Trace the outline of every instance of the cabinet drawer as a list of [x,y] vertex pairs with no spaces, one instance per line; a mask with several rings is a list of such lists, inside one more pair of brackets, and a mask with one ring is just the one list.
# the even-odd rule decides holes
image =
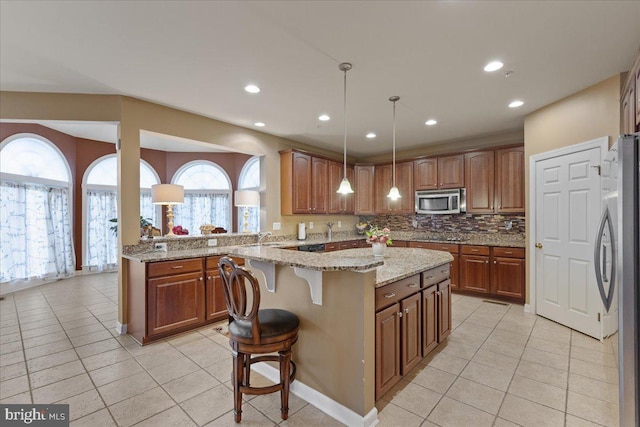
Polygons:
[[[349,249],[354,248],[359,248],[360,246],[360,241],[358,240],[354,240],[352,241],[339,242],[338,245],[338,249],[341,250]],[[325,248],[326,250],[326,245]]]
[[503,257],[518,258],[525,259],[525,249],[523,248],[496,247],[494,246],[493,251],[494,257]]
[[422,273],[422,288],[425,288],[431,285],[436,284],[450,277],[450,264],[446,264],[434,268]]
[[376,311],[403,299],[403,298],[417,292],[420,288],[420,275],[415,275],[376,289],[375,291],[376,307]]
[[459,251],[463,254],[478,255],[484,255],[488,256],[490,253],[490,248],[487,246],[477,246],[465,245],[461,245],[461,251]]
[[160,262],[148,263],[148,277],[156,277],[168,275],[179,274],[190,272],[197,272],[202,270],[202,261],[201,257],[196,259],[190,259]]
[[325,252],[329,252],[339,250],[339,246],[338,243],[328,243],[326,244],[325,245]]
[[444,251],[452,253],[458,253],[459,251],[459,246],[456,244],[433,243],[432,243],[424,242],[425,243],[421,243],[421,247],[427,249],[435,250]]
[[[213,269],[217,269],[219,261],[222,256],[214,256],[212,257],[207,257],[206,260],[206,269],[209,270]],[[237,265],[244,265],[245,261],[244,258],[234,257],[230,256]]]

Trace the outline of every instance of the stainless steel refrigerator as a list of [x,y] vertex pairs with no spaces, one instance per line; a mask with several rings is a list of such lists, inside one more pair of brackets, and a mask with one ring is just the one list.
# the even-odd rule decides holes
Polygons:
[[621,136],[612,147],[602,163],[603,208],[595,250],[595,265],[598,288],[605,308],[614,323],[617,319],[618,337],[620,420],[619,426],[640,426],[640,394],[638,376],[640,372],[639,344],[640,324],[640,252],[639,248],[640,232],[640,133],[636,134]]

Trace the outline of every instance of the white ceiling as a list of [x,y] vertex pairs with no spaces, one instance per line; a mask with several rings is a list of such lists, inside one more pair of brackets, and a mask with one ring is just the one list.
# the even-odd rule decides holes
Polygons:
[[[640,1],[409,1],[348,2],[334,1],[247,1],[241,2],[137,1],[69,2],[47,1],[2,1],[0,8],[0,89],[14,91],[68,92],[130,95],[254,129],[253,122],[262,121],[268,126],[259,130],[338,151],[342,150],[342,72],[337,69],[340,62],[349,61],[354,67],[348,74],[348,117],[349,153],[355,157],[389,152],[393,109],[388,96],[401,96],[397,109],[397,145],[400,150],[451,139],[522,128],[524,115],[620,72],[628,70],[640,43]],[[496,58],[506,63],[504,69],[494,74],[485,73],[482,66]],[[251,82],[263,88],[259,95],[250,95],[242,89]],[[509,109],[506,104],[517,97],[526,103],[518,109]],[[440,122],[435,127],[424,126],[425,119],[434,117]],[[328,123],[316,120],[322,112],[333,117]],[[369,130],[379,135],[374,141],[364,138]],[[515,71],[508,79],[503,76],[506,70]]]

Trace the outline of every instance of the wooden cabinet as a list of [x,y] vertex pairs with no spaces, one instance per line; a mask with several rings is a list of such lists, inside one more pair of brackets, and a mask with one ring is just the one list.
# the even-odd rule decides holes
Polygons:
[[[524,151],[524,146],[514,147],[495,150],[495,213],[524,213],[525,209],[525,195],[524,180],[525,176]],[[467,199],[469,198],[467,189]]]
[[485,214],[494,213],[494,151],[480,151],[465,154],[466,203],[466,209],[467,213]]
[[145,336],[164,335],[200,324],[205,321],[205,293],[202,268],[202,260],[198,259],[171,261],[148,264],[147,275],[146,328]]
[[442,189],[453,188],[461,188],[465,186],[464,155],[453,155],[451,156],[437,157],[438,188]]
[[[222,279],[220,276],[218,268],[218,264],[220,256],[214,257],[207,257],[205,261],[206,279],[206,287],[205,291],[206,297],[206,320],[222,320],[228,317],[228,313],[225,300]],[[235,257],[231,258],[239,265],[244,265],[244,259]]]
[[459,280],[459,245],[455,244],[445,243],[417,242],[413,241],[408,244],[409,247],[419,248],[444,251],[448,252],[452,255],[454,259],[451,264],[450,273],[451,288],[455,290],[458,288]]
[[638,55],[635,60],[626,80],[623,85],[623,89],[621,92],[621,133],[630,134],[640,130],[640,55]]
[[414,169],[414,187],[416,191],[421,190],[431,190],[438,189],[438,158],[427,158],[425,159],[421,159],[415,160],[413,165]]
[[638,63],[639,65],[636,71],[635,82],[635,95],[636,103],[635,101],[636,121],[636,129],[640,129],[640,60]]
[[396,303],[391,306],[377,313],[375,317],[375,360],[376,366],[375,377],[376,399],[382,396],[394,386],[401,379],[400,340],[401,318],[400,305]]
[[[376,333],[375,349],[376,377],[375,384],[376,400],[383,395],[416,365],[447,336],[450,329],[450,294],[448,290],[449,265],[443,265],[379,288],[375,289],[375,304],[376,310],[375,325]],[[446,296],[440,297],[441,291],[445,291]]]
[[393,201],[387,197],[389,191],[393,185],[393,165],[381,165],[375,167],[374,182],[375,203],[374,210],[375,214],[387,214],[391,213],[396,214],[411,213],[415,212],[413,184],[413,162],[396,163],[396,185],[401,195],[400,199]]
[[493,256],[491,290],[492,294],[524,301],[525,295],[525,271],[526,267],[525,258],[525,251],[521,248],[511,248],[493,247]]
[[355,214],[360,215],[369,215],[374,214],[375,210],[374,176],[374,166],[355,166],[355,186],[354,190],[355,194]]
[[486,294],[490,292],[490,258],[489,247],[481,246],[475,246],[463,245],[461,249],[460,260],[460,290],[477,292]]
[[328,160],[320,158],[312,157],[311,178],[310,186],[311,188],[311,212],[314,214],[326,214],[328,206],[328,198],[327,194],[328,186]]

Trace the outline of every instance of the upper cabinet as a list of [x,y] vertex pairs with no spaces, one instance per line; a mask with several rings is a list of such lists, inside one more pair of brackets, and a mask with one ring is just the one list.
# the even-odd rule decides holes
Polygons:
[[437,157],[438,189],[461,188],[465,186],[465,162],[464,155],[451,155],[453,156]]
[[402,162],[396,164],[396,185],[401,195],[400,199],[394,201],[388,198],[387,195],[393,184],[393,168],[392,164],[376,166],[374,177],[374,189],[375,197],[374,212],[377,214],[396,214],[411,213],[415,212],[413,182],[413,162]]
[[370,215],[374,214],[374,204],[375,200],[374,185],[374,166],[370,165],[371,166],[355,166],[355,183],[354,187],[355,205],[355,214],[360,215]]
[[467,213],[481,214],[502,213],[524,213],[524,147],[519,146],[487,151],[472,152],[465,155],[466,197]]
[[495,209],[496,213],[524,213],[525,209],[524,160],[524,146],[507,148],[495,150]]
[[329,163],[327,159],[319,158],[291,150],[287,150],[280,153],[281,159],[281,215],[302,214],[326,214],[328,210],[328,194]]
[[628,75],[623,87],[621,94],[621,132],[626,134],[633,133],[640,130],[640,55],[638,55],[635,60],[634,64]]
[[416,191],[421,190],[431,190],[438,189],[438,158],[427,158],[425,159],[419,159],[414,161],[414,186]]
[[467,213],[476,213],[481,214],[494,213],[494,151],[479,151],[465,154],[466,198],[466,205]]

